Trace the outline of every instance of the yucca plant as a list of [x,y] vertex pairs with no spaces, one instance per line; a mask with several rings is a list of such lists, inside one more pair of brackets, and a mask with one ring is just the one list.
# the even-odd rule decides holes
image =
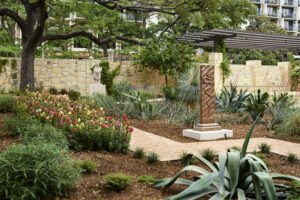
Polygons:
[[[154,184],[154,187],[162,188],[165,190],[174,184],[179,184],[188,186],[185,190],[175,195],[168,198],[169,200],[182,199],[190,200],[197,199],[204,197],[209,197],[210,200],[233,199],[243,200],[248,199],[257,199],[255,200],[270,199],[275,200],[281,198],[287,198],[289,186],[287,185],[274,183],[274,179],[281,179],[287,181],[300,181],[300,178],[291,176],[273,173],[270,173],[265,163],[259,158],[254,155],[246,153],[250,138],[255,126],[259,119],[258,117],[250,129],[247,135],[241,152],[236,150],[231,149],[226,153],[221,153],[219,156],[219,161],[213,164],[200,156],[188,155],[186,161],[186,166],[172,178],[167,178],[159,180]],[[204,163],[208,169],[189,164],[192,158],[195,158]],[[188,173],[189,172],[198,173],[199,175],[192,180],[179,177]]]
[[250,95],[246,90],[241,89],[238,91],[236,87],[231,84],[230,87],[230,89],[224,88],[221,92],[219,96],[217,96],[216,101],[217,107],[220,111],[232,113],[241,112],[245,110],[246,108],[246,104],[245,102]]

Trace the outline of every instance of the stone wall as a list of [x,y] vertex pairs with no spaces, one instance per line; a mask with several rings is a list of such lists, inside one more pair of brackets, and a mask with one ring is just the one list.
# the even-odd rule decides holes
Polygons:
[[[104,86],[95,80],[95,76],[91,69],[100,63],[100,60],[93,60],[87,59],[83,60],[69,59],[35,59],[35,71],[36,85],[43,85],[45,89],[52,87],[59,89],[63,88],[68,89],[74,89],[79,91],[84,95],[88,95],[92,93],[91,90],[100,92],[101,93],[105,93]],[[115,80],[115,82],[126,81],[131,83],[136,88],[142,90],[150,90],[156,93],[161,93],[160,88],[165,86],[164,77],[157,72],[159,71],[147,70],[139,70],[128,61],[124,62],[109,62],[112,69],[121,64],[121,73]],[[16,59],[17,61],[16,77],[12,76],[11,61],[13,59],[8,59],[9,61],[5,66],[5,70],[0,75],[0,88],[4,88],[8,90],[18,87],[20,80],[20,59]]]

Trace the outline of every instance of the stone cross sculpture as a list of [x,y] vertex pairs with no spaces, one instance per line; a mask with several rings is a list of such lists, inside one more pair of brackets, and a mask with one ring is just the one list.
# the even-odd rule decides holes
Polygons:
[[189,129],[183,130],[183,136],[184,136],[200,140],[210,140],[222,138],[232,137],[233,135],[232,130],[223,129],[215,120],[214,113],[215,115],[215,93],[214,80],[215,82],[214,74],[215,66],[209,65],[201,65],[200,68],[200,99],[199,97],[200,103],[200,119],[198,124],[194,125],[193,129]]

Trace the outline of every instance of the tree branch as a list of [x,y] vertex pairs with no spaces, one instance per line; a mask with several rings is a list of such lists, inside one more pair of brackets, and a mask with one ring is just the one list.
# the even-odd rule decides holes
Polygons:
[[134,44],[140,45],[144,45],[144,43],[134,39],[125,37],[123,36],[110,37],[104,38],[98,38],[91,33],[92,32],[82,31],[73,31],[73,32],[62,34],[48,34],[43,37],[40,42],[42,43],[43,42],[57,40],[67,40],[79,36],[84,37],[90,40],[96,44],[100,46],[101,46],[115,40],[118,40],[128,42]]
[[181,16],[177,16],[174,21],[166,26],[161,32],[158,37],[158,41],[162,38],[163,34],[170,28],[174,26],[177,22],[177,21],[181,19]]
[[4,7],[2,8],[0,8],[0,16],[7,16],[14,20],[18,25],[23,32],[25,28],[25,22],[23,18],[21,18],[21,16],[16,12],[8,8]]

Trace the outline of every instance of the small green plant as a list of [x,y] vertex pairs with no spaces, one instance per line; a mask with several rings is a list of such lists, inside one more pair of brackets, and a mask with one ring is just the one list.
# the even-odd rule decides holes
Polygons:
[[269,98],[269,93],[266,92],[262,93],[260,89],[259,89],[256,94],[251,94],[249,98],[247,100],[247,110],[250,114],[253,120],[255,120],[258,116],[261,118],[263,117],[265,112],[269,106],[268,100]]
[[67,90],[64,88],[63,88],[58,92],[62,95],[67,95],[68,94],[68,90]]
[[168,86],[169,87],[165,87],[162,89],[165,97],[165,99],[172,101],[176,100],[176,91],[174,87]]
[[84,174],[91,174],[95,172],[96,170],[96,164],[91,160],[81,160],[83,161],[79,161],[79,166]]
[[206,149],[205,149],[201,152],[201,156],[207,160],[210,161],[212,161],[216,155],[216,154],[212,149],[208,148]]
[[120,65],[110,72],[110,69],[109,62],[105,61],[102,61],[100,64],[101,69],[102,67],[101,74],[101,83],[105,85],[106,87],[106,91],[108,95],[112,95],[114,90],[114,84],[113,82],[116,76],[118,76],[120,73],[121,67]]
[[149,152],[147,155],[147,163],[150,164],[156,164],[159,160],[159,155],[157,153],[153,152]]
[[116,191],[120,191],[125,189],[129,186],[131,181],[131,177],[122,173],[113,173],[106,175],[104,178],[105,183],[107,187],[108,187],[112,190]]
[[282,135],[286,135],[295,136],[300,135],[300,109],[296,109],[296,110],[290,112],[283,118],[282,122],[275,131],[277,132],[275,133]]
[[269,144],[265,143],[261,143],[258,147],[259,148],[261,153],[268,154],[271,152],[271,146]]
[[68,94],[69,98],[73,101],[74,101],[78,100],[81,95],[79,91],[71,90],[70,90]]
[[291,187],[289,193],[288,200],[299,200],[300,194],[300,181],[293,181],[291,185]]
[[134,158],[141,159],[145,156],[145,153],[143,148],[136,148],[133,155]]
[[80,175],[79,169],[75,167],[74,162],[68,155],[67,151],[57,147],[56,145],[48,144],[35,145],[29,144],[27,145],[14,145],[10,147],[5,151],[0,154],[0,199],[22,200],[33,199],[43,199],[63,195],[67,192],[74,186]]
[[49,88],[49,93],[53,95],[55,95],[59,94],[58,90],[56,88],[52,87]]
[[148,184],[153,184],[155,181],[156,180],[154,176],[148,175],[143,175],[138,177],[138,182],[140,182]]
[[113,98],[117,101],[123,102],[126,101],[127,98],[122,95],[124,93],[128,93],[126,94],[130,93],[131,90],[133,90],[133,88],[130,83],[124,81],[122,82],[116,83],[114,86],[113,93],[111,94]]
[[12,96],[8,95],[0,95],[0,113],[13,112],[15,110],[16,102],[16,98]]
[[293,153],[289,153],[287,157],[287,160],[292,163],[296,163],[298,160],[298,159],[297,155]]
[[27,130],[33,125],[41,123],[38,120],[34,119],[29,115],[25,114],[22,114],[14,116],[9,116],[4,118],[4,124],[10,135],[19,135]]

